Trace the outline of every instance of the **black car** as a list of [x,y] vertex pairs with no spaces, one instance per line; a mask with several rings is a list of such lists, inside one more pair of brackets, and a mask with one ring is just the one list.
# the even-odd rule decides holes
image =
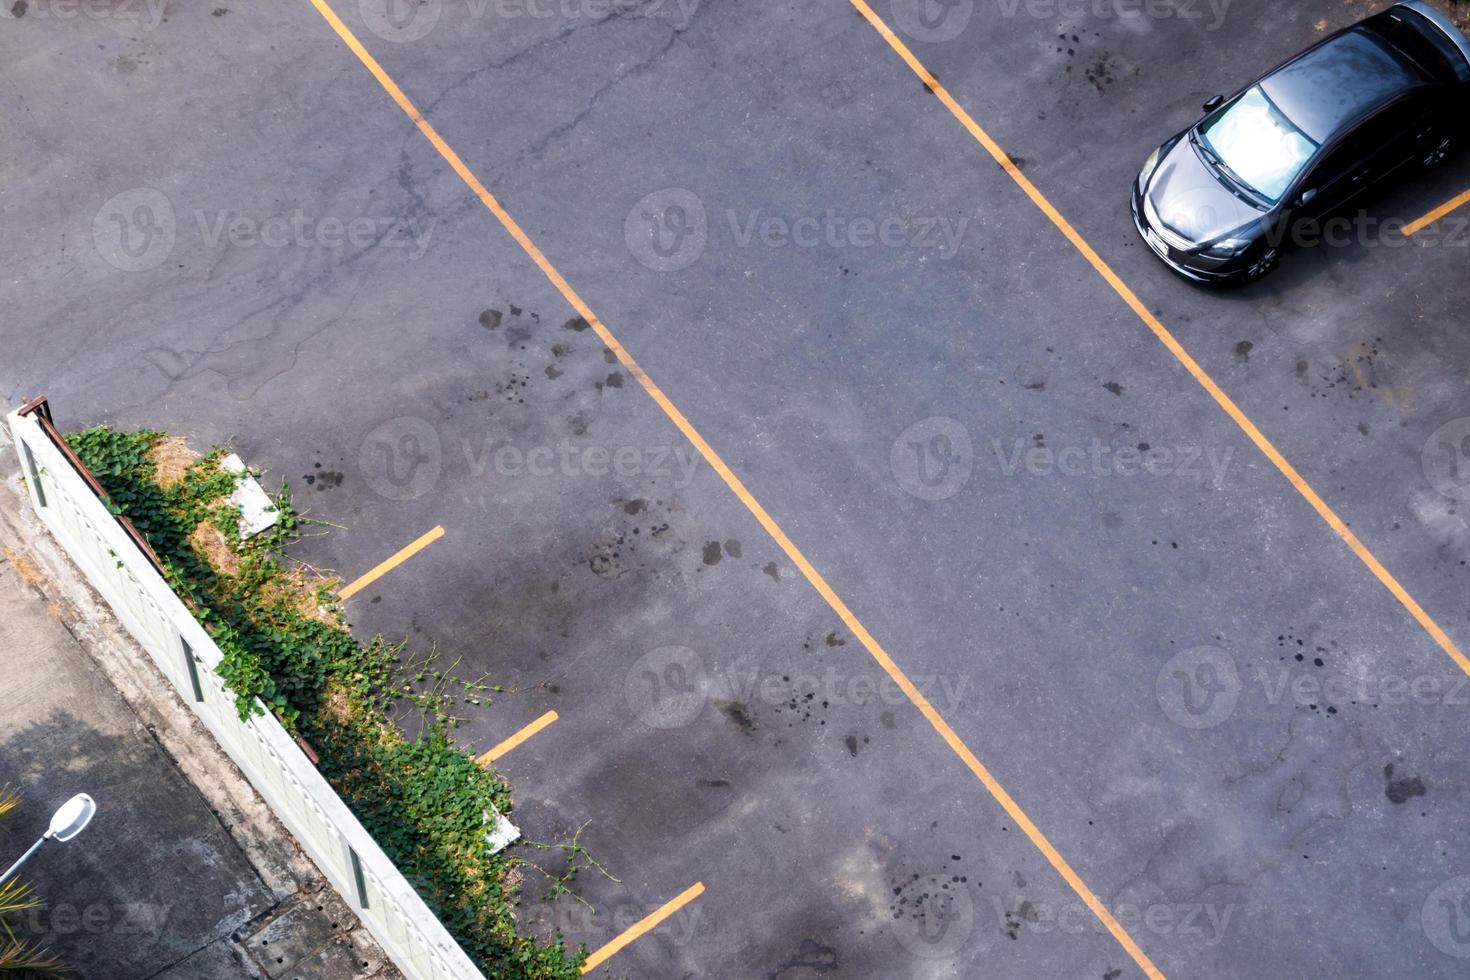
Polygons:
[[1470,41],[1442,14],[1417,0],[1403,3],[1327,38],[1227,99],[1217,96],[1205,103],[1205,117],[1151,153],[1134,185],[1131,206],[1136,227],[1150,248],[1173,270],[1196,282],[1218,283],[1259,278],[1276,265],[1283,247],[1304,224],[1319,222],[1370,186],[1395,173],[1438,164],[1462,136],[1470,102]]

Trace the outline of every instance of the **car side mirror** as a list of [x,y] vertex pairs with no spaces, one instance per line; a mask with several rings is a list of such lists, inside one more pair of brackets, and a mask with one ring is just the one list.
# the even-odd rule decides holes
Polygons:
[[1317,196],[1318,192],[1316,188],[1310,188],[1305,190],[1297,197],[1296,204],[1298,207],[1307,205]]
[[1206,112],[1211,112],[1220,107],[1224,102],[1223,96],[1217,94],[1203,103],[1203,110]]

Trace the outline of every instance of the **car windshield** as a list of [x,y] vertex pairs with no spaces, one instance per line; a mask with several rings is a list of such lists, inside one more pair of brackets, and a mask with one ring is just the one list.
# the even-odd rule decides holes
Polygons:
[[1257,85],[1210,116],[1199,127],[1200,135],[1206,147],[1235,180],[1271,203],[1278,201],[1318,147],[1274,106]]

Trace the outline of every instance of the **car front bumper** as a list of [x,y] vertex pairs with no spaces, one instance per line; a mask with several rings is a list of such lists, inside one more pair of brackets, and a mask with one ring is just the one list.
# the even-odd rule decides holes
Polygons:
[[1247,264],[1237,259],[1213,260],[1170,246],[1158,232],[1151,228],[1144,212],[1142,182],[1135,179],[1131,197],[1131,209],[1134,223],[1140,237],[1153,253],[1176,274],[1193,282],[1205,284],[1224,284],[1240,280],[1244,275]]

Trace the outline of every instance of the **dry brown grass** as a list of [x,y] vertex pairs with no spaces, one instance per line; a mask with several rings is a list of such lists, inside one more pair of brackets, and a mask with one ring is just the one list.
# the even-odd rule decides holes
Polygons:
[[159,440],[149,451],[148,455],[155,463],[154,481],[163,489],[169,489],[181,479],[188,468],[201,457],[188,447],[187,443],[182,437],[169,435]]
[[342,618],[334,608],[323,606],[318,599],[318,589],[323,586],[332,589],[337,583],[337,579],[323,577],[303,567],[284,570],[263,588],[263,596],[269,603],[283,599],[304,616],[331,625],[342,626]]
[[230,576],[238,574],[240,567],[240,559],[236,552],[230,545],[224,533],[206,521],[201,521],[189,535],[189,543],[196,554],[219,573]]

